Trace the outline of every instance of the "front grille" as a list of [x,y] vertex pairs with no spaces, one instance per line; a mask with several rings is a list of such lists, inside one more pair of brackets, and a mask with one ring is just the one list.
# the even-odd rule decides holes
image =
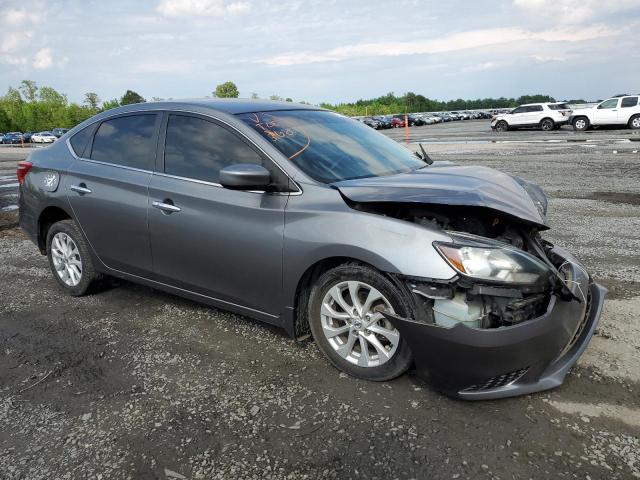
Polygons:
[[482,384],[473,385],[466,388],[461,392],[477,392],[491,390],[503,387],[512,383],[513,383],[522,377],[527,371],[529,367],[525,367],[514,371],[497,376],[492,377]]

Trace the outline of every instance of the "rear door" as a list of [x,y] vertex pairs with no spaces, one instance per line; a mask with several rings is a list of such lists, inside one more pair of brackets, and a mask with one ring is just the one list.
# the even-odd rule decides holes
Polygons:
[[594,118],[592,123],[596,125],[606,125],[615,124],[619,123],[618,114],[618,110],[619,98],[613,98],[605,101],[599,104],[594,113]]
[[638,104],[638,96],[632,96],[628,97],[621,98],[619,113],[618,117],[619,123],[623,124],[627,124],[632,116],[639,113]]
[[107,119],[78,133],[69,141],[77,157],[65,176],[64,186],[75,217],[97,255],[108,267],[128,273],[144,276],[151,275],[152,269],[147,224],[148,187],[155,160],[160,120],[160,114],[147,112],[125,115]]
[[158,281],[217,299],[223,303],[244,307],[274,317],[278,315],[282,288],[282,259],[284,215],[288,194],[241,191],[223,188],[219,183],[219,171],[226,166],[239,163],[255,163],[263,165],[272,172],[272,179],[282,175],[272,163],[245,138],[223,123],[199,115],[176,112],[168,114],[163,127],[158,172],[152,176],[149,191],[150,200],[149,227],[155,275]]

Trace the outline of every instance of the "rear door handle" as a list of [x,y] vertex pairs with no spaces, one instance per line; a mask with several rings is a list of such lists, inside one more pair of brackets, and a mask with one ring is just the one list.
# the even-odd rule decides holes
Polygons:
[[169,213],[180,212],[181,208],[173,204],[161,202],[159,201],[153,201],[152,204],[153,207],[159,209],[164,212]]
[[92,193],[92,190],[91,190],[85,186],[81,185],[72,185],[68,188],[71,190],[81,194],[88,194]]

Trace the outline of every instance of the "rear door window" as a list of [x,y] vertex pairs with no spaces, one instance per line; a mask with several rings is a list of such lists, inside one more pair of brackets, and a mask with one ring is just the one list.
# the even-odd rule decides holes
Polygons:
[[543,107],[540,105],[533,105],[528,107],[527,108],[528,112],[536,112],[543,111]]
[[155,114],[145,114],[129,115],[103,121],[98,128],[95,135],[91,151],[91,159],[114,164],[146,170],[153,170],[156,148],[157,129],[156,125],[159,115]]
[[624,108],[634,107],[637,106],[638,102],[638,97],[626,97],[622,99],[621,103],[621,107]]
[[238,136],[225,128],[213,122],[199,117],[171,114],[168,120],[165,145],[164,170],[167,174],[214,183],[219,183],[219,173],[221,169],[230,165],[242,163],[248,163],[262,165],[263,161],[261,156]]

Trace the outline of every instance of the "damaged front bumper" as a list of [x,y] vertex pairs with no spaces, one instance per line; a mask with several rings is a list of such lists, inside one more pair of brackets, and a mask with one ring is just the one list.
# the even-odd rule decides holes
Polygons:
[[554,388],[562,384],[568,371],[576,362],[586,348],[597,327],[604,300],[606,289],[592,281],[585,269],[568,253],[556,247],[554,252],[565,260],[565,268],[570,269],[573,280],[568,286],[579,300],[564,300],[553,294],[545,314],[516,325],[487,329],[471,328],[461,323],[449,328],[402,318],[384,313],[408,343],[414,356],[417,374],[447,395],[467,400],[495,399],[526,394]]

